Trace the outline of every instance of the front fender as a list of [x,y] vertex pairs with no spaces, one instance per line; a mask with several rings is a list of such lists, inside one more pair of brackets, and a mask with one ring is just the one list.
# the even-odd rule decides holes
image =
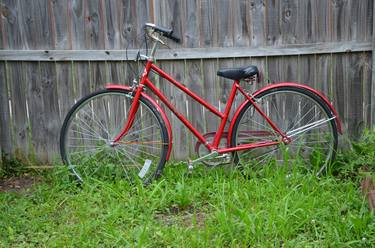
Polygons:
[[[167,161],[169,160],[172,148],[172,138],[173,140],[172,134],[172,130],[170,122],[166,115],[164,111],[156,101],[144,92],[142,92],[141,95],[143,97],[150,101],[156,108],[158,110],[162,117],[167,127],[169,144],[167,156]],[[113,84],[109,84],[105,87],[108,89],[112,89],[121,90],[127,91],[127,92],[132,90],[130,86],[119,85]]]
[[[289,86],[307,89],[308,90],[312,92],[323,100],[331,110],[334,115],[336,118],[335,119],[338,130],[338,132],[342,135],[343,133],[341,120],[339,118],[338,114],[336,110],[332,104],[324,94],[306,85],[294,83],[295,82],[284,82],[280,83],[272,84],[260,89],[253,93],[253,97],[255,97],[260,94],[268,90],[281,87]],[[248,100],[245,100],[236,111],[233,117],[229,127],[228,132],[227,144],[230,145],[233,128],[235,122],[239,114],[248,102]]]

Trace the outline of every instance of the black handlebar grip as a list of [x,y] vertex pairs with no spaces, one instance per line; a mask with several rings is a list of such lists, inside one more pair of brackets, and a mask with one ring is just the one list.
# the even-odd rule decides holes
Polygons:
[[182,42],[181,41],[180,38],[176,37],[171,34],[172,35],[168,35],[168,36],[166,35],[164,36],[178,43]]
[[176,37],[171,34],[173,34],[173,30],[171,29],[159,26],[152,23],[147,23],[146,22],[145,27],[149,27],[153,29],[155,31],[159,33],[163,36],[168,38],[178,43],[180,43],[180,38]]

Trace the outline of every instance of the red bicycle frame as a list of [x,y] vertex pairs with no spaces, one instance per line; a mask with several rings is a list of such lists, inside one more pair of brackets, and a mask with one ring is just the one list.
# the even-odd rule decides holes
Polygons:
[[[271,146],[276,145],[282,142],[289,142],[288,138],[269,118],[258,106],[254,100],[243,90],[239,84],[239,81],[234,81],[231,91],[224,113],[221,112],[194,93],[184,86],[158,67],[150,60],[148,60],[143,73],[138,87],[133,91],[135,92],[132,106],[131,106],[128,119],[123,129],[118,136],[114,139],[114,143],[118,142],[128,131],[132,126],[139,104],[139,99],[144,87],[148,87],[182,122],[207,148],[210,152],[216,150],[219,154],[224,153],[260,147]],[[277,141],[273,140],[257,142],[239,145],[234,147],[218,148],[219,143],[224,131],[225,125],[228,119],[229,114],[238,89],[243,94],[247,100],[251,102],[254,107],[272,128],[275,132],[279,134],[281,138]],[[221,122],[215,135],[212,143],[209,143],[203,135],[180,113],[177,110],[156,86],[147,78],[151,69],[180,89],[221,119]]]

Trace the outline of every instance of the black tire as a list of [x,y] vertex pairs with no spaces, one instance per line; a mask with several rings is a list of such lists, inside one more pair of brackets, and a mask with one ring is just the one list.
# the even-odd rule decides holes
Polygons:
[[[301,160],[311,168],[315,168],[318,174],[322,173],[335,158],[338,142],[338,135],[336,122],[329,106],[317,95],[307,89],[289,86],[274,88],[261,93],[255,97],[258,105],[263,111],[268,112],[269,117],[284,133],[288,132],[295,137],[290,144],[265,147],[236,152],[233,153],[233,161],[235,165],[240,165],[240,168],[245,168],[250,166],[254,169],[260,168],[270,160],[275,161],[289,162],[294,161]],[[276,134],[254,108],[252,104],[248,102],[239,114],[234,124],[231,139],[231,146],[257,141],[266,140],[280,140],[280,136]],[[328,148],[319,148],[319,143],[323,147],[324,141],[326,141]],[[310,128],[307,123],[312,123]],[[312,124],[318,125],[314,128]],[[302,131],[304,126],[306,131]],[[297,129],[300,124],[300,130]],[[285,151],[288,151],[285,157]],[[320,118],[321,115],[324,119]]]
[[85,181],[90,178],[95,178],[105,180],[112,180],[125,177],[131,181],[139,179],[146,183],[150,183],[152,179],[161,175],[165,164],[169,145],[168,132],[164,120],[155,106],[147,99],[141,96],[140,103],[132,128],[128,132],[117,144],[110,143],[120,132],[126,119],[133,97],[129,91],[110,89],[103,89],[81,98],[69,111],[62,126],[60,136],[60,151],[63,162],[70,168],[74,176],[81,182]]

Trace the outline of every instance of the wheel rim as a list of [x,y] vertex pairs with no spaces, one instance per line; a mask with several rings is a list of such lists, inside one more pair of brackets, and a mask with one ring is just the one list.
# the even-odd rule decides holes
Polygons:
[[[332,123],[334,120],[316,100],[310,96],[297,91],[286,90],[269,93],[257,99],[257,104],[283,132],[292,137],[292,141],[288,144],[282,144],[278,146],[265,147],[237,152],[237,156],[238,162],[242,165],[251,165],[252,168],[258,168],[270,162],[276,162],[280,164],[294,165],[298,162],[302,162],[304,166],[317,168],[320,174],[330,161],[333,156],[337,141]],[[250,105],[242,116],[235,133],[235,140],[237,145],[257,141],[268,140],[277,141],[281,139],[279,135],[275,132],[260,114]]]
[[68,122],[65,134],[64,141],[65,160],[77,178],[81,181],[92,177],[105,179],[117,177],[125,177],[129,179],[139,178],[146,181],[154,176],[157,170],[166,145],[160,124],[157,117],[151,109],[144,102],[140,101],[139,107],[132,126],[126,135],[118,142],[114,145],[113,141],[124,126],[131,106],[133,97],[130,95],[118,92],[106,92],[94,96],[81,103],[71,116]]

